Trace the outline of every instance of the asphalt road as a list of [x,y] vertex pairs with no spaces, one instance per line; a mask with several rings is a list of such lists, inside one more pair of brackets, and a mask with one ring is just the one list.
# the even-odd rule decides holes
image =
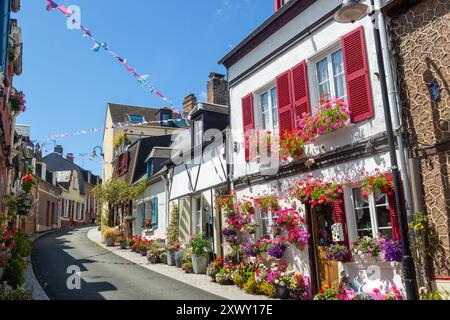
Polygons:
[[[45,235],[34,242],[32,259],[36,275],[50,299],[63,300],[207,300],[216,300],[222,298],[154,272],[111,253],[92,242],[87,237],[87,233],[91,227],[79,228],[59,231]],[[67,271],[70,266],[78,266],[81,272],[80,289],[69,290],[67,283],[69,278],[69,282],[72,286],[77,284],[73,271],[69,275]]]

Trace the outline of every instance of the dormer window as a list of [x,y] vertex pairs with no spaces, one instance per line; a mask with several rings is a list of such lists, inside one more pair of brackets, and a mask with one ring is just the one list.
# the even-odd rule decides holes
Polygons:
[[145,121],[144,116],[140,115],[136,115],[130,114],[128,116],[129,121],[134,124],[141,123],[143,123]]
[[274,6],[275,4],[275,11],[278,11],[281,7],[289,2],[289,0],[273,0],[275,1]]
[[161,115],[160,119],[162,127],[163,126],[167,126],[169,125],[169,121],[172,117],[172,111],[168,110],[163,110],[162,112],[161,110]]

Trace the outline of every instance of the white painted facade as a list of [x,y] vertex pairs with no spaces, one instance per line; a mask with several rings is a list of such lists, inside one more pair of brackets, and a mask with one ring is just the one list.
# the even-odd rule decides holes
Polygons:
[[[312,158],[358,141],[366,139],[386,131],[379,80],[376,74],[378,70],[372,25],[370,16],[353,24],[340,24],[331,19],[314,29],[285,49],[268,58],[274,52],[280,47],[341,4],[341,0],[321,0],[316,2],[228,68],[230,87],[230,118],[234,141],[241,146],[238,151],[233,153],[234,161],[234,180],[253,174],[261,172],[260,164],[256,161],[245,162],[244,138],[242,108],[242,99],[250,93],[254,95],[255,128],[262,126],[260,104],[255,97],[263,89],[276,86],[276,77],[306,59],[307,64],[309,91],[311,110],[313,114],[318,110],[319,99],[316,64],[322,58],[341,46],[341,37],[360,26],[364,27],[374,112],[374,117],[339,130],[335,133],[319,137],[317,142],[305,146],[304,159]],[[390,158],[388,153],[382,153],[358,160],[305,173],[299,177],[304,178],[311,173],[316,177],[328,180],[332,178],[344,182],[344,178],[359,179],[362,171],[372,171],[376,168],[388,170],[390,166]],[[368,279],[371,271],[356,263],[340,264],[340,269],[345,268],[350,277],[359,277],[368,283],[366,289],[383,288],[386,281],[403,289],[402,280],[397,270],[388,263],[380,263],[379,276],[376,280]],[[254,195],[273,189],[278,190],[278,195],[287,200],[289,193],[287,186],[293,176],[259,184],[236,190],[238,198]],[[302,252],[290,247],[286,252],[285,258],[298,271],[310,276],[308,245]],[[345,206],[350,242],[356,239],[356,225],[351,186],[346,186],[344,192]]]
[[215,240],[210,242],[210,248],[212,252],[221,255],[220,247],[221,241],[220,215],[215,208],[215,194],[225,187],[227,182],[226,163],[224,156],[224,146],[220,146],[213,155],[205,156],[202,160],[198,159],[188,161],[171,169],[170,192],[169,198],[171,204],[176,204],[180,211],[180,241],[185,244],[188,240],[190,235],[198,233],[206,233],[206,223],[212,223],[213,227],[213,238]]
[[[140,236],[144,235],[152,239],[166,239],[167,223],[167,210],[166,187],[164,180],[160,180],[149,185],[141,199],[136,200],[133,207],[133,218],[135,216],[133,228],[134,234]],[[152,229],[152,231],[144,233],[145,230],[142,227],[142,222],[144,219],[148,219],[152,217],[151,206],[151,200],[157,197],[158,211],[158,215],[157,213],[158,221],[157,228]],[[145,201],[145,217],[143,217],[140,207]]]

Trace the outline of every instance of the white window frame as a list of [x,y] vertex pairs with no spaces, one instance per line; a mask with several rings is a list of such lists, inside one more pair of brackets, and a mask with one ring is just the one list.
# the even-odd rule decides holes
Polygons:
[[[273,132],[279,132],[279,120],[278,113],[279,107],[276,82],[272,82],[268,84],[257,90],[253,94],[254,118],[256,128],[263,130],[269,130]],[[268,95],[268,102],[269,124],[269,128],[263,129],[264,125],[263,126],[262,106],[261,97],[264,93]],[[274,118],[272,98],[272,90],[275,90],[276,94],[277,104],[277,119],[278,119],[276,128],[274,125]]]
[[[318,111],[318,107],[320,103],[321,98],[319,90],[319,81],[317,71],[317,64],[321,61],[326,58],[328,59],[328,72],[331,76],[330,85],[332,92],[328,93],[334,98],[335,91],[334,78],[333,74],[332,61],[332,55],[336,52],[343,49],[340,40],[331,44],[326,48],[322,50],[316,55],[309,59],[307,67],[308,71],[308,79],[310,84],[309,88],[311,95],[311,104],[312,108],[311,112],[314,114]],[[347,91],[346,84],[346,80],[344,72],[344,87]]]
[[262,214],[263,210],[259,207],[255,207],[255,217],[257,217],[258,221],[258,225],[257,232],[256,237],[257,235],[257,239],[260,239],[268,237],[272,238],[273,236],[270,232],[267,234],[263,234],[263,225],[262,221],[265,220],[262,216],[267,217],[268,223],[268,229],[273,223],[275,218],[273,212],[269,209],[266,214]]
[[[349,212],[350,214],[347,213],[347,217],[348,225],[351,226],[351,232],[349,232],[349,236],[352,242],[359,237],[358,232],[356,216],[355,200],[354,197],[353,190],[361,187],[355,187],[348,189],[349,195],[348,199],[351,203]],[[378,230],[380,229],[377,218],[376,211],[376,206],[373,192],[368,195],[369,206],[370,218],[372,233],[372,238],[378,238]],[[387,195],[386,197],[386,206],[389,211],[389,205]],[[391,228],[381,227],[381,229],[392,229],[392,225]],[[382,204],[378,206],[383,206]]]

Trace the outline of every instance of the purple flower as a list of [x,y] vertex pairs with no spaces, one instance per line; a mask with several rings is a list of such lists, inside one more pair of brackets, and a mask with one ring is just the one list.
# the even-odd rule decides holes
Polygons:
[[286,247],[285,245],[275,244],[270,247],[268,253],[268,254],[273,257],[279,259],[283,257]]
[[394,240],[387,240],[382,244],[381,248],[384,254],[384,257],[386,261],[392,261],[401,262],[402,260],[402,244],[400,241]]

